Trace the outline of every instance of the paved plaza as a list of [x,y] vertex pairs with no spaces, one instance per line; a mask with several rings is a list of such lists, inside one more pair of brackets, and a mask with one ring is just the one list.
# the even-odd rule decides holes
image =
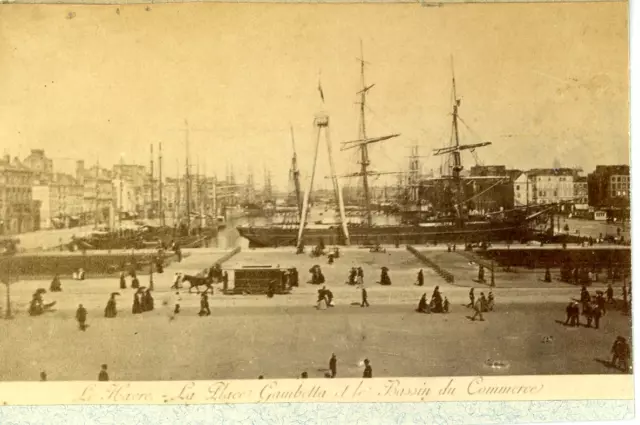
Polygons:
[[[345,248],[337,262],[329,266],[326,259],[294,254],[291,248],[244,250],[222,265],[227,268],[245,265],[274,265],[298,267],[301,283],[291,294],[269,297],[257,295],[222,295],[220,284],[210,298],[212,316],[198,317],[199,297],[183,289],[180,294],[182,310],[176,317],[171,313],[177,297],[169,288],[175,272],[195,273],[211,265],[226,252],[217,249],[191,251],[181,264],[174,263],[161,274],[154,274],[155,311],[132,315],[133,289],[119,290],[117,279],[109,278],[62,282],[63,292],[45,294],[45,302],[57,301],[56,310],[39,317],[31,317],[26,313],[32,292],[39,287],[48,288],[49,281],[36,280],[16,282],[10,290],[14,320],[0,320],[4,343],[0,345],[0,380],[38,380],[40,371],[46,371],[50,380],[95,380],[101,363],[108,364],[112,380],[159,380],[255,378],[260,375],[273,378],[295,378],[305,371],[312,377],[322,377],[332,351],[338,356],[338,377],[361,377],[363,358],[371,359],[375,376],[420,376],[494,374],[557,374],[622,373],[606,365],[615,336],[631,336],[630,318],[619,311],[608,311],[598,329],[564,327],[565,307],[571,298],[579,298],[579,287],[555,281],[542,283],[542,272],[518,270],[514,273],[497,272],[495,289],[474,282],[478,267],[463,256],[439,248],[420,251],[455,274],[455,284],[447,284],[405,249],[390,248],[383,254],[356,248]],[[485,322],[469,320],[472,310],[465,306],[470,286],[476,286],[476,294],[493,289],[497,305],[496,311],[485,314]],[[328,287],[334,294],[336,306],[322,311],[315,308],[318,286],[309,284],[309,267],[320,264]],[[450,314],[419,314],[414,311],[423,292],[430,296],[436,284],[451,303]],[[345,284],[350,267],[363,266],[371,308],[359,308],[360,289]],[[107,319],[102,316],[110,292],[119,291],[117,318]],[[88,309],[88,330],[81,332],[73,316],[80,302]],[[391,286],[376,285],[382,265],[390,268]],[[416,273],[422,267],[425,273],[425,286],[416,287]],[[621,282],[615,282],[615,296],[621,298]],[[148,276],[143,276],[140,283],[148,287]],[[487,361],[500,363],[502,367],[491,367]],[[604,289],[602,282],[589,290]]]

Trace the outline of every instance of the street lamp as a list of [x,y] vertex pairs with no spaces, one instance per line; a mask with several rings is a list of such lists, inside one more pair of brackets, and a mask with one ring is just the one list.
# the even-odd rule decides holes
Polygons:
[[2,282],[6,288],[6,304],[5,319],[9,320],[13,318],[11,306],[11,301],[10,286],[18,279],[14,279],[11,268],[14,262],[9,259],[6,259],[6,257],[13,257],[15,254],[13,247],[7,247],[10,251],[3,256],[6,260],[2,262],[7,266],[6,273],[2,272]]

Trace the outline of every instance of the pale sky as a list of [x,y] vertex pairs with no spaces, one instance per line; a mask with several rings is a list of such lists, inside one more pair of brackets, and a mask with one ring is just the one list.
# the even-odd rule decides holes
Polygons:
[[[138,6],[99,6],[26,6],[4,5],[0,9],[0,145],[2,151],[24,159],[31,148],[44,148],[60,172],[73,167],[72,158],[111,167],[123,154],[126,162],[149,163],[149,143],[163,142],[165,174],[175,175],[177,158],[184,168],[184,119],[190,122],[192,163],[224,179],[226,161],[233,162],[238,180],[243,180],[250,166],[261,184],[264,164],[271,168],[273,183],[286,189],[291,153],[289,125],[293,126],[302,172],[309,173],[315,139],[314,114],[324,108],[330,115],[334,153],[339,173],[353,172],[356,166],[354,153],[339,152],[339,142],[357,138],[360,38],[368,61],[367,82],[376,84],[369,94],[368,136],[401,133],[401,137],[372,147],[372,168],[383,172],[408,168],[409,146],[419,144],[426,171],[441,163],[427,154],[450,141],[451,59],[453,55],[462,117],[473,131],[461,128],[462,144],[489,140],[494,144],[477,152],[484,164],[502,164],[516,168],[550,167],[556,158],[562,166],[582,166],[588,173],[598,164],[629,164],[628,109],[628,48],[627,3],[587,4],[454,5],[431,9],[414,5],[246,5],[197,4]],[[319,177],[327,176],[326,146],[320,145]],[[326,101],[322,106],[317,89],[320,73]],[[468,168],[476,162],[469,154],[463,158]]]

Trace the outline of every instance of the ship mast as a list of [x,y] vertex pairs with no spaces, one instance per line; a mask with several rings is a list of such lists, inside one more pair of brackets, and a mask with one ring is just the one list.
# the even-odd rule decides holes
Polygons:
[[484,142],[467,145],[460,145],[458,124],[459,118],[459,109],[462,99],[458,99],[457,95],[455,75],[453,68],[453,58],[452,61],[452,79],[453,103],[452,124],[454,141],[453,145],[445,148],[435,149],[434,155],[452,154],[454,163],[452,169],[452,177],[457,190],[456,203],[455,207],[459,226],[463,228],[465,219],[464,208],[464,188],[461,173],[463,169],[461,158],[461,151],[466,150],[474,150],[479,147],[489,146],[491,142]]
[[367,138],[365,113],[366,101],[366,96],[369,90],[375,86],[375,83],[367,86],[364,72],[366,63],[364,59],[363,49],[361,40],[360,44],[361,54],[358,60],[360,62],[361,84],[361,90],[355,94],[360,94],[360,123],[359,140],[344,142],[341,150],[345,150],[356,147],[360,148],[360,156],[361,170],[358,174],[362,176],[363,189],[364,193],[366,217],[368,227],[372,226],[372,216],[370,202],[371,202],[369,188],[368,176],[371,174],[381,174],[379,173],[369,173],[368,168],[370,163],[368,153],[368,146],[369,144],[378,142],[399,136],[398,134],[374,138]]
[[191,197],[191,183],[189,157],[189,128],[187,120],[185,119],[186,132],[185,130],[186,137],[185,146],[186,150],[185,173],[185,178],[186,193],[185,197],[186,201],[186,206],[187,228],[190,233],[190,229]]
[[294,184],[296,200],[296,205],[298,209],[298,215],[302,214],[302,196],[300,186],[299,174],[300,174],[297,163],[297,155],[295,147],[295,142],[293,128],[294,127],[290,126],[291,138],[293,153],[291,165],[291,174]]
[[[367,170],[369,163],[367,143],[360,146],[361,160],[361,169],[363,186],[365,201],[366,215],[368,227],[372,225],[372,218],[370,206],[370,197]],[[361,49],[360,62],[361,78],[360,105],[360,140],[366,140],[366,124],[365,115],[366,93],[374,86],[366,87],[364,69],[365,71],[365,65],[362,42],[360,44]]]

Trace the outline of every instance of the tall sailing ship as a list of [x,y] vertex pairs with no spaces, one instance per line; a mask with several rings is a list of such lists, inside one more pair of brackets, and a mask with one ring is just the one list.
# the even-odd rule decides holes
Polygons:
[[[536,224],[547,221],[545,217],[552,207],[533,212],[529,209],[518,208],[491,214],[470,216],[467,206],[468,200],[464,200],[464,186],[466,178],[460,174],[463,169],[461,152],[479,148],[492,144],[488,142],[460,145],[458,124],[459,118],[458,113],[461,101],[457,96],[455,75],[452,75],[453,102],[452,107],[452,145],[434,150],[434,155],[450,155],[452,162],[451,175],[441,179],[447,181],[452,202],[452,208],[426,221],[409,224],[389,225],[374,225],[368,177],[380,173],[373,173],[368,168],[370,163],[368,145],[400,136],[396,134],[372,138],[367,136],[365,116],[366,96],[374,84],[366,85],[364,75],[364,60],[360,58],[362,88],[357,93],[360,97],[360,134],[357,140],[342,143],[341,150],[360,149],[360,172],[349,175],[361,177],[364,202],[362,209],[366,218],[358,223],[327,223],[320,221],[305,223],[309,209],[303,209],[299,182],[295,179],[297,203],[296,219],[275,224],[260,226],[237,226],[240,236],[248,239],[251,247],[329,244],[333,245],[416,244],[443,242],[456,242],[463,243],[528,240],[534,237]],[[291,173],[297,180],[299,173],[296,167],[295,146]],[[341,199],[341,192],[336,197]],[[336,192],[340,190],[336,184]]]

